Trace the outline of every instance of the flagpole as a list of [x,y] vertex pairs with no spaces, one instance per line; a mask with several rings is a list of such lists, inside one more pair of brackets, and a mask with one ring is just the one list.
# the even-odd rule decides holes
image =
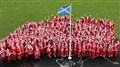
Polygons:
[[72,8],[72,4],[70,2],[70,36],[69,49],[69,55],[68,59],[71,60],[72,59],[71,54],[72,41],[71,36],[71,25],[72,21],[71,20]]

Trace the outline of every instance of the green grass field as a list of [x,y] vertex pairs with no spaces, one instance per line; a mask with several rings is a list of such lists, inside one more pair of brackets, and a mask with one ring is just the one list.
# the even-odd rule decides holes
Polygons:
[[71,2],[72,6],[72,10],[73,20],[74,21],[78,18],[85,15],[95,17],[97,20],[98,16],[100,18],[104,18],[112,20],[115,22],[115,37],[120,39],[120,0],[89,0],[83,1],[85,0],[50,0],[52,1],[48,0],[1,0],[0,5],[0,19],[1,17],[0,22],[0,39],[5,37],[6,36],[11,32],[12,32],[18,27],[25,23],[27,21],[36,21],[45,20],[43,19],[50,17],[53,13],[53,15],[57,15],[57,12],[58,8],[62,7],[63,6],[69,5]]

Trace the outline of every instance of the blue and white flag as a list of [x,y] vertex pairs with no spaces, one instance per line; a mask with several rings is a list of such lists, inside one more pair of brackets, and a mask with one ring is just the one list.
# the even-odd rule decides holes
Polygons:
[[60,8],[59,8],[57,13],[60,14],[70,14],[70,6],[64,6]]

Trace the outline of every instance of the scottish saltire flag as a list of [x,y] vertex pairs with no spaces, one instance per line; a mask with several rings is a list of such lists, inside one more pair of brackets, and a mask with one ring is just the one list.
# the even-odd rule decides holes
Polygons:
[[57,13],[60,14],[69,14],[70,12],[70,6],[64,6],[60,8],[59,8]]

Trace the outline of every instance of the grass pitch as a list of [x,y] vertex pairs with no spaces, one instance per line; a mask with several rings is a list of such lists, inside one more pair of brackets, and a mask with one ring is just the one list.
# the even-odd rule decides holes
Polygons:
[[17,28],[23,24],[27,21],[38,21],[46,19],[49,17],[51,17],[52,13],[53,15],[57,15],[57,11],[60,7],[72,4],[72,9],[73,21],[74,21],[78,18],[85,15],[88,16],[92,15],[91,16],[96,18],[97,20],[98,16],[100,18],[104,18],[112,20],[115,22],[115,37],[120,39],[120,0],[89,0],[83,1],[85,0],[1,0],[0,5],[0,19],[1,17],[0,22],[0,39],[4,38],[6,36],[11,32],[12,32]]

